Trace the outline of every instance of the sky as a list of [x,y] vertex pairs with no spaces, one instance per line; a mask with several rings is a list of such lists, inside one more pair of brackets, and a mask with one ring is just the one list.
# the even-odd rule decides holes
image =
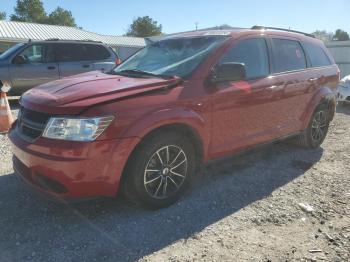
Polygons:
[[[340,28],[350,33],[350,24],[349,20],[350,0],[225,0],[102,0],[43,0],[45,10],[49,13],[58,6],[71,11],[77,24],[86,30],[101,34],[118,35],[124,35],[135,17],[148,15],[162,25],[164,33],[172,33],[191,30],[195,30],[195,23],[198,22],[198,28],[205,28],[225,24],[237,27],[250,27],[254,25],[261,25],[288,28],[311,33],[317,29],[322,30],[333,31]],[[0,11],[5,11],[8,16],[12,13],[17,0],[0,0]]]

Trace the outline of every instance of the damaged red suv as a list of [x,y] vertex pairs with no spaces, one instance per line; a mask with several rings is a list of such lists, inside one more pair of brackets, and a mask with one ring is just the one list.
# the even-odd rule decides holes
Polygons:
[[334,91],[339,80],[339,70],[323,43],[307,34],[260,27],[244,29],[191,32],[167,36],[141,50],[109,73],[93,72],[76,75],[42,85],[26,92],[20,99],[20,113],[10,132],[9,136],[13,144],[15,174],[36,190],[61,199],[80,199],[103,196],[113,197],[121,189],[130,199],[151,207],[164,207],[176,201],[191,183],[198,167],[211,160],[249,149],[257,145],[293,136],[305,148],[316,148],[324,141],[336,105]]

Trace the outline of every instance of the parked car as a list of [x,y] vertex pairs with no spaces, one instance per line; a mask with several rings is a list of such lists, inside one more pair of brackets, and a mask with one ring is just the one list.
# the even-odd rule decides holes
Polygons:
[[350,75],[346,76],[347,77],[342,78],[338,86],[337,91],[337,101],[340,102],[350,102]]
[[331,56],[321,41],[304,34],[256,27],[252,29],[205,31],[190,32],[167,37],[141,50],[109,73],[95,72],[86,73],[44,84],[25,93],[20,100],[20,113],[9,134],[13,145],[15,173],[30,186],[49,195],[63,199],[77,199],[104,196],[113,197],[120,189],[129,199],[154,208],[164,207],[175,202],[191,184],[200,166],[212,160],[246,150],[258,145],[290,137],[296,138],[299,144],[307,148],[318,148],[326,137],[329,124],[333,117],[336,103],[334,93],[339,81],[339,70]]
[[44,41],[31,41],[24,43],[20,43],[10,48],[0,55],[0,81],[6,81],[10,83],[12,87],[10,95],[20,95],[29,89],[35,86],[65,77],[89,71],[99,70],[106,71],[110,71],[115,65],[115,63],[118,58],[114,51],[109,47],[99,42],[87,41],[72,41],[50,40]]

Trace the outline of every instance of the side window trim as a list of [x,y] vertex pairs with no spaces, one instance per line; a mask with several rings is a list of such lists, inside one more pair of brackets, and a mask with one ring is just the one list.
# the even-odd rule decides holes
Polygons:
[[43,49],[46,48],[48,50],[50,50],[50,46],[52,49],[51,51],[53,52],[53,59],[52,61],[48,61],[42,62],[41,63],[45,64],[52,63],[56,63],[56,52],[54,46],[50,43],[42,43],[42,47]]
[[300,42],[301,45],[305,55],[306,59],[307,65],[306,69],[312,68],[312,65],[310,56],[305,47],[304,43],[302,42]]
[[[307,54],[300,40],[296,38],[280,36],[278,35],[271,35],[267,37],[270,44],[271,49],[270,54],[271,52],[271,62],[272,68],[271,75],[279,75],[289,73],[301,72],[302,71],[308,70],[309,67],[308,66],[309,64]],[[291,70],[280,72],[274,72],[275,68],[274,70],[275,65],[274,64],[272,55],[273,51],[273,47],[272,40],[275,39],[294,41],[297,42],[300,46],[301,50],[303,51],[306,67],[302,69]]]
[[268,67],[268,71],[266,75],[259,76],[255,77],[248,77],[244,80],[247,81],[254,80],[268,77],[269,76],[272,74],[272,67],[271,63],[270,52],[269,48],[268,39],[265,35],[261,36],[259,36],[253,35],[255,36],[251,36],[235,39],[237,40],[233,41],[232,42],[228,48],[225,51],[218,59],[213,68],[217,66],[222,58],[236,45],[242,41],[254,39],[263,39],[265,43],[265,48],[267,59]]

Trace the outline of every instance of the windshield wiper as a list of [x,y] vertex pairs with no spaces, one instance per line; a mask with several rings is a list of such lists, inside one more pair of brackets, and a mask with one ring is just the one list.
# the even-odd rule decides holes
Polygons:
[[125,70],[118,71],[116,72],[114,71],[115,74],[119,74],[124,75],[124,74],[129,75],[131,74],[132,75],[149,76],[152,77],[163,78],[167,79],[172,78],[175,76],[168,75],[156,74],[141,70],[137,69],[127,69]]

